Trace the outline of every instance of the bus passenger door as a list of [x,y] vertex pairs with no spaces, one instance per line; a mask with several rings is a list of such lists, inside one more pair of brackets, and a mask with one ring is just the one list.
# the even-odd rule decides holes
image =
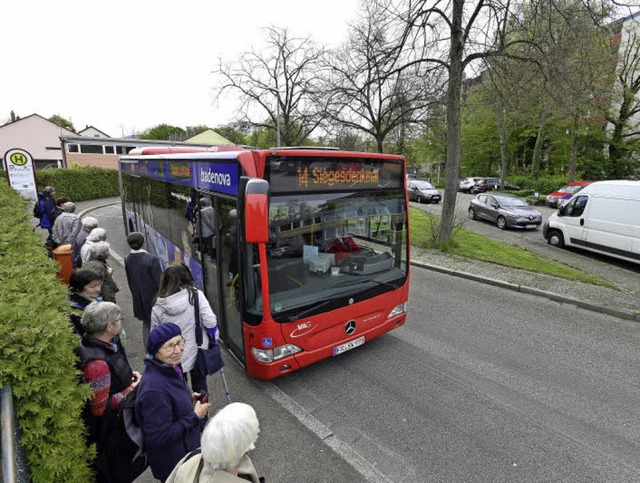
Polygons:
[[238,243],[239,233],[236,203],[226,200],[220,200],[219,211],[222,225],[217,242],[217,251],[220,263],[222,279],[221,290],[222,310],[224,325],[224,332],[227,345],[237,358],[244,363],[244,349],[242,323],[241,315],[238,309],[239,306],[237,288],[239,284],[237,279],[239,262]]

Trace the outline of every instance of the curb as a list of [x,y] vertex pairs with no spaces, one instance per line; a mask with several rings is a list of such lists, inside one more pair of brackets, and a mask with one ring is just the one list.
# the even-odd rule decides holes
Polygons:
[[[530,287],[497,280],[460,271],[420,262],[410,261],[411,265],[449,275],[459,277],[478,282],[518,292],[546,298],[561,303],[571,304],[584,309],[603,314],[608,315],[627,320],[640,322],[640,313],[624,310],[605,307],[581,300]],[[84,209],[79,215],[81,217],[87,213],[97,209],[117,204],[119,202],[110,202]]]
[[615,309],[598,305],[585,301],[530,287],[497,280],[460,271],[437,266],[421,262],[413,262],[412,260],[411,265],[449,275],[459,277],[478,282],[503,288],[509,290],[523,293],[546,298],[561,303],[571,304],[581,308],[627,320],[640,322],[640,313],[636,313],[631,311]]

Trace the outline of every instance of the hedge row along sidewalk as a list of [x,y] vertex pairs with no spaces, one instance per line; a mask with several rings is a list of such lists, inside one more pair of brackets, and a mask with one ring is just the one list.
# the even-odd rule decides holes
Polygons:
[[94,453],[87,450],[84,441],[84,427],[81,416],[83,404],[90,394],[89,386],[79,386],[79,373],[75,368],[76,360],[73,350],[79,342],[69,327],[68,307],[64,302],[67,297],[67,288],[56,278],[57,264],[46,256],[40,233],[34,233],[26,201],[7,185],[2,183],[0,194],[0,385],[10,384],[16,399],[15,405],[20,429],[20,442],[26,451],[31,477],[33,482],[92,481],[89,463]]

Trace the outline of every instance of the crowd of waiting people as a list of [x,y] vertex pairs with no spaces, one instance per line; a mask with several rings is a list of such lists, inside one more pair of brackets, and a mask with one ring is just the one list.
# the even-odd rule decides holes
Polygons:
[[[88,445],[95,445],[96,451],[93,467],[98,482],[132,482],[146,466],[136,466],[134,452],[137,448],[129,435],[117,431],[118,419],[124,417],[123,408],[130,407],[141,434],[141,445],[154,477],[163,482],[208,482],[261,481],[248,455],[258,437],[259,425],[256,414],[251,406],[241,403],[229,403],[208,420],[210,409],[206,377],[194,368],[197,350],[194,306],[198,307],[205,347],[209,342],[208,334],[216,338],[217,320],[205,296],[196,286],[189,268],[183,264],[170,265],[163,272],[158,258],[144,250],[144,235],[135,231],[126,238],[131,250],[125,261],[125,271],[132,296],[134,316],[141,321],[146,354],[143,374],[133,370],[126,353],[122,311],[115,301],[119,290],[108,262],[110,250],[106,232],[94,217],[81,218],[75,214],[76,205],[65,199],[59,214],[40,218],[40,226],[49,232],[47,243],[71,245],[74,270],[69,280],[70,326],[78,337],[78,366],[84,383],[90,386],[92,393],[83,413]],[[42,204],[56,192],[47,186]],[[45,214],[48,207],[40,206]]]

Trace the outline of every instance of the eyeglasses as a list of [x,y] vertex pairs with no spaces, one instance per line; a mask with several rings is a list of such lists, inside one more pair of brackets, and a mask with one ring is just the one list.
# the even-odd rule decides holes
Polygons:
[[113,324],[117,324],[117,322],[121,322],[123,323],[125,319],[123,318],[125,317],[121,317],[117,319],[110,323]]
[[166,343],[165,345],[161,346],[161,349],[166,351],[167,352],[174,352],[176,348],[183,350],[185,345],[185,340],[182,336],[178,341],[171,343]]

